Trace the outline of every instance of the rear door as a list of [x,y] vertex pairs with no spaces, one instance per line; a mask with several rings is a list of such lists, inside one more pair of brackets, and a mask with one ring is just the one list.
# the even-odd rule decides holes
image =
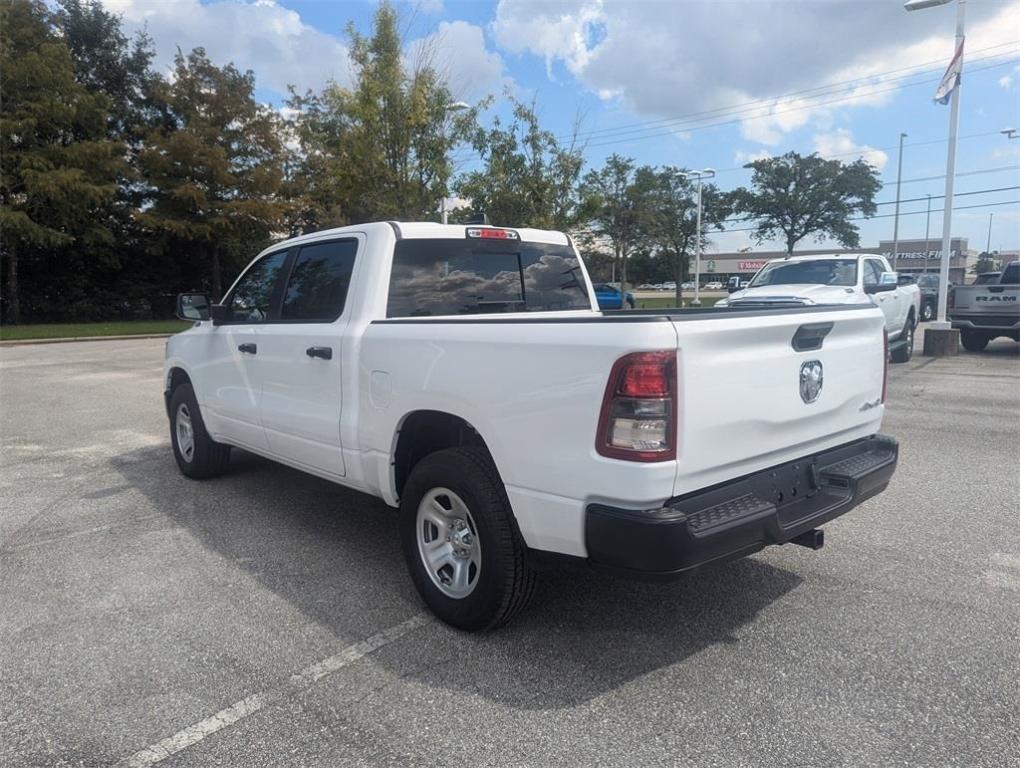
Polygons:
[[[883,410],[881,400],[885,364],[882,334],[883,318],[872,306],[860,305],[854,308],[831,307],[831,311],[795,312],[742,316],[736,313],[709,319],[674,320],[678,338],[679,419],[676,494],[685,493],[823,450],[878,431]],[[811,377],[818,372],[822,386],[813,400],[802,392],[801,376]]]
[[259,361],[262,377],[261,418],[271,451],[287,460],[320,472],[342,477],[346,474],[340,439],[340,416],[342,404],[342,341],[349,314],[346,310],[348,293],[358,252],[363,242],[363,236],[349,236],[339,239],[316,242],[300,246],[293,255],[274,322],[266,327],[260,338]]

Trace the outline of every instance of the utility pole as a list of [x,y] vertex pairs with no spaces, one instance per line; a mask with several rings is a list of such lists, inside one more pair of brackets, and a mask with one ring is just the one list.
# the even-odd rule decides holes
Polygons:
[[987,239],[986,248],[986,252],[990,257],[991,251],[990,244],[991,238],[992,224],[994,213],[989,213],[989,219]]
[[897,270],[898,250],[898,228],[901,188],[903,149],[903,140],[907,137],[906,133],[901,132],[899,136],[898,168],[897,173],[896,199],[895,204],[893,242],[892,265],[893,272]]

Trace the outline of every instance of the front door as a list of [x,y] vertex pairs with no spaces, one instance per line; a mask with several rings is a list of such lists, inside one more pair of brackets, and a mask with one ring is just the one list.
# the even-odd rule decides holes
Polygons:
[[361,238],[349,236],[343,239],[310,243],[299,247],[293,260],[274,321],[260,330],[259,363],[262,373],[261,418],[271,452],[299,465],[340,477],[346,474],[340,439],[340,416],[342,401],[342,340],[348,317],[344,307]]
[[[891,339],[902,330],[902,323],[899,319],[899,307],[898,303],[899,291],[884,291],[871,294],[872,300],[882,311],[885,318],[885,327]],[[863,286],[877,286],[881,279],[884,264],[876,259],[866,259],[864,263]]]
[[202,408],[208,427],[214,438],[221,437],[232,443],[265,451],[268,445],[259,415],[259,403],[261,395],[261,357],[264,353],[262,339],[269,320],[274,294],[287,259],[287,250],[266,255],[254,262],[240,278],[223,302],[228,308],[227,320],[209,329],[207,337],[208,351],[202,358],[208,361],[199,373],[199,378],[204,384]]

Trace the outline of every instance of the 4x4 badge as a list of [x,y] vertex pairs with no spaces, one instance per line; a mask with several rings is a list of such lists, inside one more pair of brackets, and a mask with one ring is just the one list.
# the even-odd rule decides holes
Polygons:
[[801,399],[806,403],[812,403],[817,399],[822,389],[823,383],[823,367],[821,362],[817,360],[812,360],[803,363],[800,368],[799,387]]

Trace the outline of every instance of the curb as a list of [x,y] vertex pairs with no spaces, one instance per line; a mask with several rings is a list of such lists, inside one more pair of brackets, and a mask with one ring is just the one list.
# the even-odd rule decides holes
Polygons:
[[96,342],[117,340],[148,339],[168,338],[177,334],[169,333],[161,334],[136,334],[101,336],[73,337],[13,340],[0,340],[0,347],[13,347],[26,345],[87,342]]

